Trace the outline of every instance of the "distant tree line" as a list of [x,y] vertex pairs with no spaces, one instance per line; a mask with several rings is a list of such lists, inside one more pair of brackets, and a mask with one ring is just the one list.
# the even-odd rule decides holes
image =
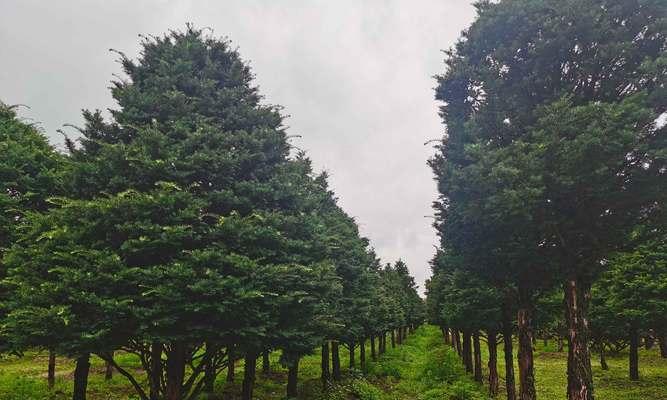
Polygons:
[[[188,25],[187,30],[143,39],[138,61],[117,52],[124,74],[112,83],[111,91],[117,106],[106,119],[100,110],[82,112],[86,123],[78,129],[78,140],[66,139],[66,155],[55,151],[37,128],[18,119],[12,106],[0,106],[0,249],[2,257],[1,339],[4,351],[19,354],[32,348],[50,351],[50,380],[56,354],[75,359],[73,400],[85,399],[91,354],[106,360],[109,377],[114,371],[126,377],[141,400],[185,400],[213,390],[214,379],[224,371],[233,378],[235,361],[244,359],[242,398],[251,400],[258,358],[262,360],[264,373],[269,371],[269,352],[280,351],[282,364],[288,369],[287,397],[296,397],[299,359],[317,348],[322,348],[322,379],[341,380],[340,345],[349,351],[350,366],[365,369],[367,340],[372,358],[385,351],[388,334],[393,346],[425,318],[425,307],[404,261],[382,266],[366,238],[359,235],[357,223],[341,209],[324,173],[316,174],[307,156],[290,145],[279,107],[263,103],[248,66],[229,44]],[[134,353],[141,362],[141,371],[124,368],[115,361],[114,352]]]
[[513,354],[514,335],[518,343],[518,399],[536,399],[532,344],[536,337],[557,339],[562,350],[567,342],[567,396],[569,400],[593,400],[591,350],[599,352],[605,369],[604,353],[630,346],[629,378],[638,379],[638,349],[642,336],[649,346],[656,338],[667,357],[667,247],[665,201],[667,197],[667,3],[660,0],[505,0],[477,2],[478,17],[446,55],[446,71],[438,77],[437,97],[446,132],[430,164],[437,178],[439,197],[434,204],[440,247],[432,262],[433,277],[427,284],[427,305],[430,321],[440,326],[462,356],[466,369],[482,382],[479,336],[485,335],[489,350],[489,386],[492,394],[498,394],[497,345],[504,346],[507,400],[516,400]]

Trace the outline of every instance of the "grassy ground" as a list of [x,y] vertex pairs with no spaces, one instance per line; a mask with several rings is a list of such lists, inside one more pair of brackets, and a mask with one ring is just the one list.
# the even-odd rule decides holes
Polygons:
[[[451,349],[444,347],[439,331],[433,327],[421,327],[402,345],[390,350],[376,362],[369,362],[367,374],[345,368],[345,379],[339,384],[331,386],[324,390],[320,377],[320,357],[318,353],[305,357],[300,364],[299,398],[305,400],[436,400],[485,400],[482,389],[465,376],[458,360]],[[58,358],[56,388],[50,394],[46,386],[47,353],[30,353],[20,359],[12,357],[0,361],[0,400],[15,400],[68,399],[71,395],[71,385],[74,366],[72,361],[62,358]],[[103,379],[103,362],[95,358],[92,362],[88,394],[90,400],[107,400],[134,399],[132,390],[126,380],[117,373],[110,382]],[[265,400],[285,399],[286,370],[279,365],[278,354],[272,354],[272,374],[264,377],[258,370],[255,398]],[[233,399],[239,396],[243,371],[243,362],[237,364],[236,380],[232,383],[226,383],[223,375],[216,382],[216,398]],[[116,360],[123,366],[132,369],[139,369],[139,364],[134,356],[117,353]],[[345,367],[349,363],[347,349],[341,348],[341,364]]]
[[[319,352],[304,358],[300,364],[300,400],[477,400],[488,399],[483,390],[464,375],[460,362],[451,349],[444,345],[439,331],[434,327],[426,326],[420,328],[402,345],[390,350],[377,362],[369,362],[366,375],[345,368],[346,376],[342,383],[324,390],[319,378],[320,370]],[[593,362],[596,398],[603,400],[667,400],[667,359],[660,358],[657,350],[640,352],[640,382],[632,382],[627,379],[627,354],[608,355],[609,371],[602,371],[597,360]],[[0,400],[15,400],[68,399],[71,395],[73,361],[58,358],[56,389],[49,393],[46,387],[47,354],[31,353],[20,359],[10,357],[0,361]],[[557,353],[554,342],[547,345],[537,343],[535,355],[538,400],[564,400],[566,381],[565,369],[567,353]],[[103,362],[93,358],[89,387],[89,400],[133,400],[133,392],[126,380],[116,373],[110,382],[103,379]],[[272,373],[267,377],[258,372],[255,398],[265,400],[285,399],[286,370],[279,365],[277,354],[272,354]],[[243,373],[243,364],[238,363],[236,380],[229,385],[221,376],[216,383],[217,398],[237,399]],[[139,364],[134,356],[119,353],[116,358],[119,363],[130,369],[139,369]],[[499,364],[500,376],[504,379],[503,354],[500,345]],[[347,351],[343,348],[341,352],[341,365],[348,366]],[[505,398],[503,387],[499,399]]]

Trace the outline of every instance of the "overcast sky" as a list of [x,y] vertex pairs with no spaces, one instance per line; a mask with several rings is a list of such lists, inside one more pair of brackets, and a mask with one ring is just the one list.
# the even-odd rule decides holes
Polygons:
[[470,0],[330,1],[246,1],[89,0],[65,1],[0,0],[0,100],[10,104],[27,104],[31,109],[22,109],[21,116],[37,120],[54,143],[62,145],[56,130],[66,123],[81,124],[81,109],[114,107],[108,88],[113,73],[121,72],[109,47],[133,56],[139,51],[139,34],[160,34],[169,29],[183,29],[186,22],[213,29],[215,35],[228,37],[252,66],[265,101],[284,106],[290,135],[303,135],[292,143],[308,152],[317,168],[329,171],[332,184],[345,210],[356,219],[384,262],[404,258],[420,286],[430,274],[428,263],[437,242],[431,223],[431,203],[436,197],[435,181],[425,162],[434,151],[423,142],[442,136],[444,129],[437,114],[433,75],[443,72],[443,54],[475,16]]

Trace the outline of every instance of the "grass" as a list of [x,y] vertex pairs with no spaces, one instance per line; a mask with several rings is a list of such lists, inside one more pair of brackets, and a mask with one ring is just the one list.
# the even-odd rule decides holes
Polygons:
[[[369,361],[366,373],[344,368],[345,376],[343,381],[324,390],[320,377],[320,356],[317,352],[301,360],[299,375],[299,400],[477,400],[488,399],[485,390],[464,374],[461,363],[451,348],[444,345],[439,329],[425,325],[411,335],[404,344],[388,351],[376,362]],[[605,400],[627,400],[636,399],[667,400],[667,359],[661,359],[657,349],[649,351],[642,349],[640,355],[640,381],[632,382],[627,379],[627,353],[606,356],[610,369],[603,372],[597,359],[593,360],[596,399]],[[70,398],[74,363],[70,360],[58,357],[56,388],[51,392],[47,389],[46,378],[47,353],[27,353],[23,358],[9,357],[0,360],[0,400],[61,400]],[[541,342],[536,345],[535,355],[536,383],[539,400],[565,400],[567,352],[558,353],[553,342],[546,346]],[[111,381],[104,381],[104,366],[102,360],[93,357],[88,391],[90,400],[134,400],[133,391],[125,378],[116,373]],[[285,399],[286,370],[277,362],[279,354],[271,355],[272,373],[264,377],[258,369],[255,398],[265,400]],[[216,398],[233,399],[239,397],[244,363],[239,362],[235,382],[227,383],[222,375],[216,383]],[[128,354],[117,354],[116,359],[123,367],[139,370],[137,358]],[[503,347],[499,346],[499,370],[502,386],[504,382]],[[348,363],[348,352],[341,347],[341,366],[346,367]],[[504,399],[504,387],[501,388],[499,399]],[[486,362],[486,345],[483,356]]]

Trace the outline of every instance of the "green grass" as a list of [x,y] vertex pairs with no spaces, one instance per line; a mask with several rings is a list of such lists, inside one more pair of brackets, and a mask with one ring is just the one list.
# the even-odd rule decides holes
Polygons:
[[[486,391],[465,375],[460,361],[451,348],[444,345],[439,329],[426,325],[413,333],[403,345],[391,349],[376,362],[368,362],[366,374],[345,368],[349,363],[347,349],[341,347],[341,364],[344,368],[345,376],[343,381],[324,390],[320,377],[320,356],[318,351],[301,360],[299,374],[299,400],[487,400]],[[593,360],[596,399],[601,400],[667,400],[667,359],[660,358],[657,349],[647,351],[642,349],[640,355],[640,381],[632,382],[627,379],[627,353],[608,355],[609,371],[602,371],[597,358]],[[27,353],[23,358],[9,357],[0,360],[0,400],[58,400],[71,398],[73,363],[70,359],[58,358],[56,387],[52,392],[48,391],[46,383],[47,353]],[[567,353],[556,351],[554,342],[545,347],[540,341],[535,352],[536,383],[539,400],[565,400],[566,377],[565,373]],[[104,381],[104,367],[101,359],[93,358],[89,386],[89,400],[133,400],[133,391],[125,378],[116,373],[111,381]],[[272,373],[264,377],[258,369],[255,398],[265,400],[285,399],[286,370],[278,363],[279,354],[275,353],[271,355]],[[216,383],[216,398],[235,399],[240,392],[244,363],[238,362],[235,382],[227,383],[222,375]],[[136,357],[128,354],[117,354],[116,359],[122,366],[137,371],[140,367]],[[498,359],[502,386],[504,382],[503,352],[500,345]],[[504,387],[501,387],[500,399],[504,399]],[[484,344],[484,365],[486,366],[486,348]]]

